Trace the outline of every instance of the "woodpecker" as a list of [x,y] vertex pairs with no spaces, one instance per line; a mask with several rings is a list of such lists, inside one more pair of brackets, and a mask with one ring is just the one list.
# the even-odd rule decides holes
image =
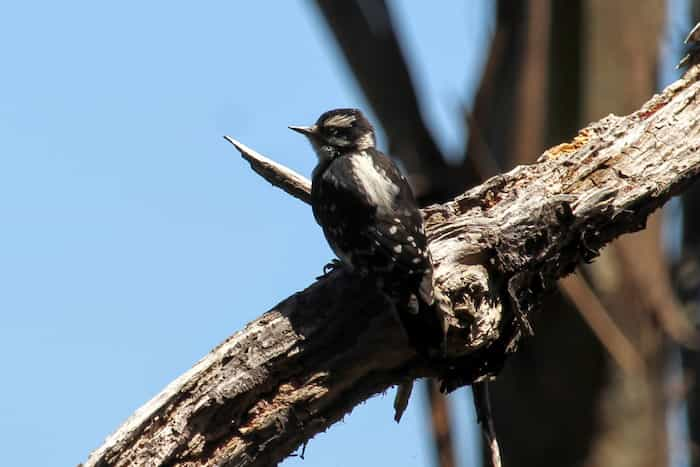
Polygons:
[[339,259],[341,266],[364,278],[371,278],[380,290],[394,306],[411,344],[424,357],[436,356],[442,341],[442,322],[437,310],[433,284],[433,270],[427,245],[422,216],[408,182],[391,159],[376,149],[374,128],[358,109],[335,109],[322,114],[313,126],[290,126],[289,128],[307,137],[318,157],[318,163],[313,171],[311,198],[314,217],[321,227],[330,246]]

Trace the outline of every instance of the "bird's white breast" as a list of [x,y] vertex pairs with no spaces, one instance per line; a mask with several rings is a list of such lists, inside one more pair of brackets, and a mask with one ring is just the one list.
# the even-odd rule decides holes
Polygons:
[[381,208],[391,210],[394,200],[400,189],[387,175],[385,171],[375,165],[371,157],[364,152],[353,155],[351,161],[354,175],[357,177],[358,182],[365,192],[371,202]]

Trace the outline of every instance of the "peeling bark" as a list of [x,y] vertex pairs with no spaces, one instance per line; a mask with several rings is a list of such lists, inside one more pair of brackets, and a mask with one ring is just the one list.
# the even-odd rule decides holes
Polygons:
[[371,288],[338,269],[301,292],[296,293],[225,341],[138,411],[88,458],[84,466],[215,466],[258,466],[276,464],[294,449],[350,412],[356,404],[408,378],[431,376],[442,379],[445,391],[497,374],[508,354],[515,350],[522,325],[537,307],[545,292],[583,261],[591,261],[603,245],[624,233],[643,229],[648,215],[674,195],[686,188],[700,173],[700,106],[698,102],[700,68],[694,68],[683,78],[652,99],[639,111],[627,117],[608,116],[583,130],[572,142],[547,150],[534,165],[522,166],[489,180],[446,203],[424,209],[427,232],[436,269],[436,284],[452,301],[444,362],[424,362],[410,349],[398,323],[386,304]]

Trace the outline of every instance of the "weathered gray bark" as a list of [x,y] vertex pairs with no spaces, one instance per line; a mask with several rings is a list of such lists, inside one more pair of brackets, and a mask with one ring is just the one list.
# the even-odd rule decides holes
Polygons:
[[439,376],[448,391],[496,373],[518,340],[521,317],[535,311],[545,291],[580,262],[592,260],[601,246],[623,233],[643,229],[647,215],[690,184],[700,174],[699,69],[695,69],[629,117],[610,116],[584,129],[573,142],[550,149],[532,166],[520,166],[473,189],[444,204],[423,209],[436,271],[436,284],[455,306],[448,319],[447,360],[439,364],[424,363],[411,351],[397,321],[382,300],[357,280],[338,270],[287,299],[224,342],[134,414],[90,456],[85,466],[194,465],[262,466],[277,463],[306,440],[348,414],[356,404],[410,377]]

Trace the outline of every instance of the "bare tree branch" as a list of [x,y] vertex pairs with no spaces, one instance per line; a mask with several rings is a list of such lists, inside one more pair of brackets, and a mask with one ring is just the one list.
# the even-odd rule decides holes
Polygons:
[[474,404],[478,422],[481,425],[488,455],[484,454],[484,457],[489,459],[491,467],[502,467],[500,449],[495,430],[491,407],[488,382],[484,381],[472,385]]
[[[289,298],[225,341],[138,411],[87,459],[86,466],[196,465],[201,466],[258,466],[274,464],[290,454],[295,448],[349,413],[356,404],[410,377],[439,376],[448,391],[498,373],[507,355],[514,351],[519,335],[516,315],[535,311],[544,293],[582,261],[591,261],[602,246],[623,233],[642,229],[648,215],[700,175],[700,94],[699,71],[696,67],[637,112],[627,117],[609,116],[585,128],[574,142],[547,150],[534,165],[522,166],[489,180],[449,202],[423,209],[435,268],[436,286],[452,301],[453,309],[447,316],[446,355],[444,361],[427,363],[415,356],[387,304],[365,283],[338,270]],[[293,184],[282,177],[272,182],[284,186]]]
[[273,185],[279,187],[292,196],[308,204],[312,203],[311,202],[310,194],[311,190],[311,182],[303,176],[284,166],[262,155],[229,136],[224,136],[224,139],[231,143],[241,154],[243,158],[247,160],[253,170],[267,180]]
[[438,467],[455,467],[458,465],[455,451],[453,445],[453,438],[450,420],[450,412],[447,398],[440,392],[440,388],[436,381],[428,380],[426,386],[426,394],[430,409],[430,414],[435,455]]

